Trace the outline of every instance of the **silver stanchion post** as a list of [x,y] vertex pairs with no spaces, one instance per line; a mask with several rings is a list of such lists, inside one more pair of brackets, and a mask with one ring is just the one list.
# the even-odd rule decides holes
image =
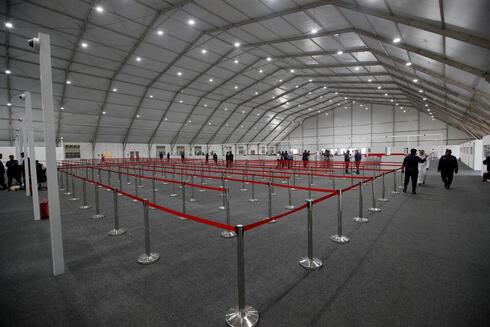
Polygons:
[[76,196],[76,191],[75,176],[72,176],[72,180],[71,178],[72,184],[72,194],[71,192],[72,197],[68,199],[71,201],[76,201],[80,199],[80,198]]
[[[163,178],[166,179],[167,179],[167,176],[166,169],[167,168],[163,167]],[[163,182],[161,183],[165,185],[166,185],[169,183],[165,181]]]
[[403,189],[404,185],[403,176],[404,173],[402,168],[400,171],[400,185],[398,187],[399,189]]
[[102,169],[98,168],[98,174],[99,186],[97,187],[102,187],[102,177],[101,170]]
[[123,190],[122,181],[121,171],[119,169],[118,174],[119,189],[122,190]]
[[193,184],[191,187],[191,199],[190,197],[189,202],[195,202],[197,201],[194,196],[194,185],[193,187],[194,183],[194,175],[191,175],[191,184]]
[[130,179],[129,176],[129,167],[126,167],[126,183],[127,185],[131,185]]
[[296,188],[296,175],[293,171],[293,181],[292,185],[293,183],[292,191],[295,191],[296,190],[295,186]]
[[338,202],[337,200],[338,206],[338,233],[335,235],[331,236],[331,240],[337,243],[342,244],[349,242],[349,239],[342,234],[342,190],[337,190],[337,196]]
[[152,264],[160,259],[160,255],[155,252],[151,252],[150,245],[150,228],[149,219],[148,204],[148,200],[144,198],[143,205],[144,220],[145,248],[145,253],[141,255],[137,258],[137,263],[145,265]]
[[91,217],[94,219],[99,219],[105,217],[105,215],[100,213],[100,204],[99,193],[99,189],[96,182],[95,184],[94,182],[94,186],[95,204],[95,214]]
[[71,195],[70,189],[69,185],[70,187],[69,180],[69,175],[67,171],[65,172],[66,192],[63,194],[67,195]]
[[[137,180],[138,179],[136,175],[134,176],[134,180],[135,196],[138,197],[139,195],[139,193],[138,188],[139,188]],[[133,199],[133,202],[138,202],[138,200],[137,199]]]
[[[185,215],[186,211],[186,189],[185,182],[182,182],[181,186],[182,194],[182,211]],[[181,220],[186,220],[186,218],[181,216],[179,217],[177,217]]]
[[226,204],[227,206],[226,199],[227,195],[226,192],[226,188],[223,188],[222,194],[221,194],[223,201],[222,206],[219,206],[219,209],[222,210],[226,210]]
[[294,209],[295,207],[292,202],[292,189],[290,184],[290,180],[289,179],[287,180],[288,186],[288,205],[284,208],[289,209]]
[[397,191],[396,175],[396,171],[393,171],[393,191],[392,189],[391,194],[398,194],[401,192]]
[[[226,190],[226,224],[229,225],[231,224],[230,209],[231,211],[230,204],[230,191],[228,187]],[[236,236],[236,233],[232,231],[227,230],[223,230],[220,234],[223,238],[232,238]]]
[[143,188],[142,179],[143,170],[141,166],[140,165],[139,176],[138,183],[139,183],[138,187],[141,188]]
[[[155,175],[153,175],[152,180],[152,201],[155,205],[156,203],[156,190],[157,192],[156,186]],[[149,208],[152,209],[156,209],[153,207]]]
[[359,212],[358,216],[353,218],[354,221],[357,222],[361,223],[365,223],[369,222],[368,218],[363,217],[363,183],[362,180],[359,184]]
[[87,196],[86,185],[86,181],[85,178],[82,182],[83,196],[83,205],[78,208],[82,210],[89,209],[90,207],[87,202]]
[[308,173],[308,199],[306,200],[312,200],[311,191],[311,185],[312,187],[311,178],[311,173]]
[[172,183],[172,194],[171,192],[170,197],[175,197],[177,196],[176,189],[175,172],[174,170],[173,174]]
[[381,209],[377,207],[375,191],[375,178],[374,176],[371,180],[372,192],[372,200],[373,206],[370,208],[368,208],[368,211],[373,212],[380,212],[381,210]]
[[386,198],[385,178],[385,174],[383,171],[382,176],[382,194],[381,198],[378,198],[378,201],[383,202],[388,202],[389,200],[390,199]]
[[62,171],[60,170],[58,170],[58,176],[59,184],[60,188],[59,186],[59,191],[63,191],[65,190],[63,178]]
[[251,198],[247,201],[252,202],[257,202],[258,200],[259,199],[255,198],[255,190],[254,175],[252,175],[251,188]]
[[[268,216],[269,218],[272,217],[272,183],[270,180],[268,183]],[[269,222],[270,223],[275,223],[278,221],[274,219]]]
[[114,229],[110,230],[108,233],[109,236],[118,236],[122,235],[126,233],[125,229],[119,227],[119,223],[118,206],[118,195],[117,189],[113,189],[114,210]]
[[313,224],[312,219],[313,219],[312,215],[313,201],[311,200],[306,200],[307,204],[307,225],[308,247],[308,256],[304,257],[299,260],[299,265],[305,269],[310,270],[315,270],[320,268],[323,266],[323,262],[319,259],[313,256]]
[[225,316],[225,320],[228,326],[233,327],[253,327],[257,325],[259,318],[259,312],[254,308],[245,304],[245,271],[244,248],[244,227],[240,225],[235,226],[237,237],[237,257],[238,279],[238,307],[229,308]]
[[273,182],[274,184],[274,173],[272,170],[271,175],[271,181],[270,179],[271,187],[271,195],[278,195],[275,192]]
[[246,179],[245,176],[242,182],[242,186],[240,190],[240,191],[245,192],[247,191],[246,183]]

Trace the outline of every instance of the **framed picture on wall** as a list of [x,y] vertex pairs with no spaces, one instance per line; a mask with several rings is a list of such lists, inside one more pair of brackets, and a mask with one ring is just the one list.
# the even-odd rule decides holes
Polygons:
[[64,146],[65,158],[68,159],[79,159],[81,158],[80,149],[80,145],[69,144],[65,144]]

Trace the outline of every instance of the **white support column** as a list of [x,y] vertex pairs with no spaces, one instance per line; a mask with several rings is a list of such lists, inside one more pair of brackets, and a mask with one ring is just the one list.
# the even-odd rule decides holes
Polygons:
[[32,193],[33,210],[34,216],[34,220],[40,220],[40,215],[39,198],[37,186],[38,185],[36,163],[36,159],[34,143],[34,134],[33,125],[31,96],[30,92],[24,92],[25,100],[25,125],[27,133],[27,137],[28,151],[26,151],[26,158],[30,158],[28,161],[31,173]]
[[[24,180],[25,180],[24,184],[26,196],[29,197],[31,196],[29,174],[29,167],[27,162],[26,161],[28,157],[27,152],[28,147],[27,144],[28,144],[27,137],[27,130],[26,132],[27,126],[26,119],[24,119],[21,125],[22,130],[21,139],[22,140],[20,149],[20,153],[24,153],[23,164],[24,162]],[[18,159],[21,160],[21,158]]]
[[61,219],[59,195],[57,176],[56,147],[55,134],[52,81],[51,59],[50,38],[48,34],[39,33],[38,36],[40,59],[40,72],[41,86],[42,104],[44,123],[44,137],[46,149],[46,162],[48,191],[49,211],[49,215],[53,268],[53,272],[55,276],[65,273],[64,260]]

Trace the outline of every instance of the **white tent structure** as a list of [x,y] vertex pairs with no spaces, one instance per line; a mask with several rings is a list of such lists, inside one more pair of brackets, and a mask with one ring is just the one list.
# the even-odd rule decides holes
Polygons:
[[[352,111],[356,104],[377,105],[390,116],[409,108],[461,132],[470,139],[490,134],[490,22],[490,2],[482,0],[433,0],[419,1],[387,0],[327,0],[319,1],[297,0],[201,0],[187,1],[165,0],[62,0],[4,0],[0,5],[1,25],[0,36],[0,145],[12,145],[24,107],[18,95],[29,89],[33,94],[35,138],[42,141],[38,56],[26,46],[26,40],[40,32],[51,35],[57,136],[67,142],[89,143],[93,150],[101,143],[150,145],[164,144],[174,151],[176,145],[243,143],[276,143],[286,139],[304,120],[349,106]],[[404,133],[393,128],[393,135]]]

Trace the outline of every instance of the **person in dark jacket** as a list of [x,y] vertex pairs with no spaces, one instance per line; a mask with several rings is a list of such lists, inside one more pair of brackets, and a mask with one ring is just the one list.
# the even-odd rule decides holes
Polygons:
[[418,150],[414,149],[411,149],[410,154],[406,156],[403,162],[402,170],[405,174],[403,192],[406,192],[410,180],[411,178],[412,184],[412,193],[416,195],[416,191],[418,176],[418,164],[425,162],[427,158],[422,159],[416,155]]
[[354,155],[356,170],[356,174],[360,174],[359,169],[362,158],[362,155],[359,150],[355,150],[355,155]]
[[345,173],[347,174],[349,173],[348,169],[349,171],[350,159],[350,152],[348,149],[344,154],[344,161],[345,169]]
[[14,155],[10,155],[9,158],[10,159],[6,164],[7,169],[8,185],[9,189],[12,185],[12,180],[14,179],[17,181],[18,185],[22,185],[20,176],[19,169],[18,161],[14,159]]
[[215,165],[217,165],[218,159],[218,157],[216,153],[214,153],[213,156],[213,160]]
[[449,190],[452,183],[454,173],[458,174],[458,163],[456,157],[452,155],[452,151],[449,149],[447,149],[444,155],[440,158],[438,166],[438,172],[440,172],[443,181],[445,186],[445,188]]
[[6,190],[7,189],[7,185],[5,183],[5,168],[1,159],[3,158],[3,156],[0,152],[0,186],[2,190]]
[[170,160],[170,152],[168,152],[167,155],[167,162],[171,161]]
[[309,152],[308,154],[307,150],[304,150],[304,151],[302,155],[303,166],[305,169],[308,165],[309,157]]
[[164,155],[163,152],[159,152],[159,156],[160,160],[162,160]]
[[208,164],[209,162],[209,153],[206,153],[205,156],[205,163]]
[[483,172],[483,181],[490,182],[490,156],[487,156],[485,160],[484,159],[483,164],[487,166],[487,170],[484,174]]

